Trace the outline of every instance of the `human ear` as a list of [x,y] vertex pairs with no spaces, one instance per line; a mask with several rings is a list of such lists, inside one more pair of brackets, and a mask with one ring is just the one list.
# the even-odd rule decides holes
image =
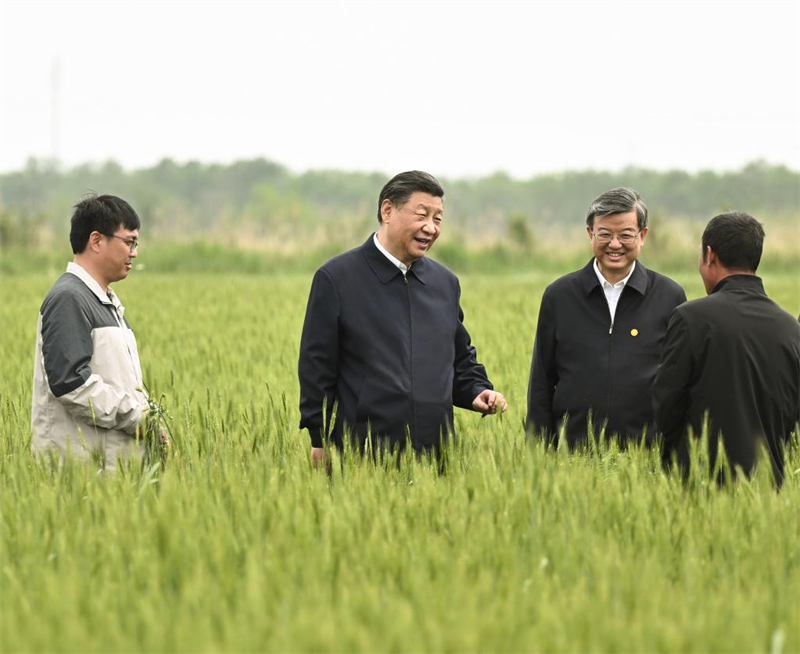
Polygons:
[[390,200],[384,199],[381,205],[381,214],[382,222],[388,222],[388,220],[391,216],[392,210],[394,206]]
[[104,235],[97,231],[93,231],[89,236],[88,245],[93,251],[98,252],[100,247],[100,243]]

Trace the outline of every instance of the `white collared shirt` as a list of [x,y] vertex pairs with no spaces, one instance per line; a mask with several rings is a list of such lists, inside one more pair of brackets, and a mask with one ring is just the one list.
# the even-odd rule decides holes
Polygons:
[[625,285],[627,284],[635,269],[636,263],[635,260],[628,275],[622,280],[613,285],[605,279],[600,270],[595,257],[593,267],[599,281],[606,297],[610,313],[612,323],[613,323],[618,302]]
[[65,271],[79,277],[87,287],[105,304],[110,304],[114,307],[117,320],[120,324],[126,308],[121,303],[109,285],[105,293],[100,285],[90,274],[86,269],[74,262],[69,262]]
[[393,264],[401,271],[404,276],[408,273],[409,267],[404,264],[385,249],[378,238],[377,233],[374,233],[373,238],[374,238],[374,242],[379,251]]

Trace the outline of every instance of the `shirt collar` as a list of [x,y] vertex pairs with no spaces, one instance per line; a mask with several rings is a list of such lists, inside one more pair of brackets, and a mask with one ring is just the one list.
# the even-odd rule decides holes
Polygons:
[[66,272],[76,276],[94,293],[103,304],[110,304],[118,310],[125,311],[116,295],[109,286],[107,294],[103,291],[99,283],[81,266],[74,262],[69,262],[67,266]]
[[721,279],[711,292],[712,295],[724,289],[727,291],[734,290],[743,290],[754,291],[758,293],[766,295],[763,287],[763,283],[762,279],[754,274],[734,274]]
[[374,233],[373,236],[374,242],[378,250],[394,265],[405,275],[410,268],[395,257],[387,250],[384,247],[380,242],[377,233]]
[[637,263],[635,260],[627,276],[619,282],[612,284],[604,278],[599,268],[596,257],[593,263],[594,271],[602,288],[614,288],[618,287],[623,288],[630,280],[636,268]]
[[[372,235],[366,239],[360,249],[369,266],[382,283],[387,284],[398,275],[402,275],[400,269],[389,260],[378,248],[376,244],[376,240]],[[425,284],[426,268],[426,257],[422,257],[414,262],[408,269],[408,274],[403,278],[413,277],[417,279],[420,283]]]

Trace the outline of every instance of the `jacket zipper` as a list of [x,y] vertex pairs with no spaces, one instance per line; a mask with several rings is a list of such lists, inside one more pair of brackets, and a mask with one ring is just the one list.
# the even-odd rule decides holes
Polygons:
[[[126,326],[123,319],[118,312],[116,305],[110,302],[110,305],[118,326],[120,328],[128,355],[128,359],[131,365],[134,380],[143,385],[143,382],[138,377],[135,363],[129,340],[128,328]],[[140,391],[144,394],[144,388]]]
[[[610,417],[611,395],[612,366],[613,344],[613,335],[614,321],[615,317],[611,313],[611,308],[604,290],[603,295],[605,299],[609,313],[610,321],[608,332],[608,356],[607,393],[605,418],[607,422]],[[618,299],[617,308],[618,308],[621,295]]]
[[413,419],[413,431],[411,435],[412,445],[413,446],[417,431],[417,414],[414,393],[413,349],[413,316],[409,283],[407,274],[403,275],[407,293],[409,313],[409,334],[410,338],[409,357],[409,364],[411,388],[410,393],[412,405]]

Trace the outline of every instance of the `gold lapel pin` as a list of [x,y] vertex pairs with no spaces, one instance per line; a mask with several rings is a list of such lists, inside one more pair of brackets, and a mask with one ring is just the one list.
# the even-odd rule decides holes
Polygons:
[[635,328],[631,330],[630,334],[634,337],[638,336],[639,332],[638,333],[638,329]]

